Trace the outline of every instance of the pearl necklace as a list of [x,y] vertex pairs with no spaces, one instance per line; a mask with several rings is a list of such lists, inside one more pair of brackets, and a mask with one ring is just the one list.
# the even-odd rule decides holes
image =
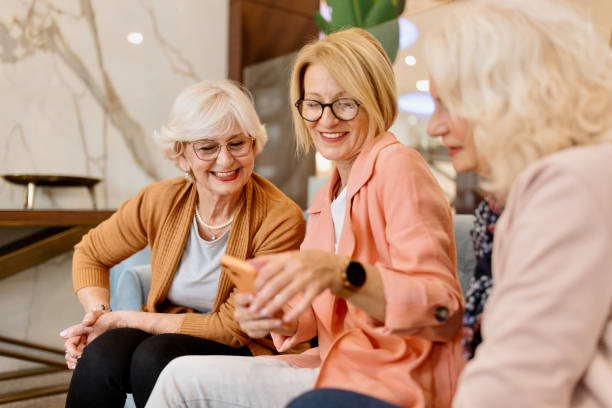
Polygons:
[[[201,217],[199,213],[197,204],[196,203],[195,209],[195,213],[198,221],[205,227],[211,230],[216,230],[224,228],[230,225],[232,222],[234,218],[234,214],[232,215],[228,221],[220,225],[214,226],[207,224]],[[214,240],[216,239],[216,235],[211,233],[213,241]]]

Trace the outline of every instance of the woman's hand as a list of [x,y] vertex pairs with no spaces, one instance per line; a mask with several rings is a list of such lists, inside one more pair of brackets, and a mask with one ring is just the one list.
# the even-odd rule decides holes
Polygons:
[[234,316],[243,331],[251,338],[262,338],[271,333],[275,333],[287,336],[292,336],[296,331],[298,325],[294,322],[290,324],[284,323],[281,319],[282,311],[270,317],[259,313],[254,313],[249,310],[249,307],[253,298],[253,294],[243,293],[236,293],[234,300],[235,311]]
[[119,312],[106,312],[96,311],[94,312],[88,312],[81,323],[68,327],[61,332],[60,336],[66,340],[64,345],[66,352],[65,356],[68,367],[72,369],[76,367],[77,360],[81,356],[83,349],[97,337],[107,331],[119,327],[121,320],[119,317]]
[[68,369],[75,369],[78,362],[78,360],[81,356],[86,344],[86,337],[82,336],[74,336],[69,338],[64,342],[65,354],[65,359]]
[[255,295],[249,307],[251,313],[266,316],[273,316],[277,313],[292,299],[298,295],[302,295],[299,301],[284,313],[282,320],[286,323],[296,322],[298,317],[310,306],[315,297],[328,288],[334,293],[340,292],[343,285],[341,274],[348,258],[319,250],[307,250],[303,251],[294,251],[258,257],[252,261],[259,269],[255,285]]
[[71,336],[69,335],[74,332],[70,329],[74,327],[83,326],[83,327],[73,333],[78,333],[85,332],[84,327],[87,327],[93,326],[101,315],[109,312],[100,310],[98,311],[93,311],[87,312],[83,318],[81,323],[73,326],[61,332],[60,336],[66,339],[64,346],[65,350],[65,357],[66,363],[69,369],[75,369],[79,358],[80,358],[86,345],[94,339],[89,340],[87,335],[76,334]]

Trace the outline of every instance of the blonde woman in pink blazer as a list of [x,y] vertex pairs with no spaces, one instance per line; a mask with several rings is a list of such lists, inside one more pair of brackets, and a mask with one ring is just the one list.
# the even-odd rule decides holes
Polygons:
[[[428,132],[447,146],[457,171],[477,171],[485,177],[484,188],[494,194],[506,207],[496,226],[493,253],[493,290],[485,307],[482,325],[483,341],[461,375],[453,408],[514,408],[518,407],[555,408],[612,407],[612,181],[612,52],[587,21],[561,0],[484,0],[469,2],[453,10],[453,15],[428,34],[424,46],[436,110],[428,124]],[[390,408],[386,402],[339,390],[318,390],[297,398],[289,408],[353,407]],[[407,389],[412,378],[403,375]]]
[[277,358],[191,357],[174,360],[161,375],[147,406],[179,406],[187,402],[205,405],[209,401],[252,407],[281,407],[298,395],[312,388],[335,387],[358,391],[407,407],[449,407],[462,364],[460,334],[463,303],[456,272],[456,259],[451,210],[439,186],[420,154],[398,142],[388,130],[397,115],[396,88],[392,67],[380,44],[365,30],[353,29],[334,34],[304,47],[298,54],[292,73],[291,92],[298,146],[305,151],[313,144],[317,151],[336,165],[331,177],[316,195],[310,207],[306,236],[300,251],[256,258],[251,262],[259,268],[255,295],[236,295],[236,319],[252,339],[271,335],[279,352],[317,336],[319,346],[304,353]]

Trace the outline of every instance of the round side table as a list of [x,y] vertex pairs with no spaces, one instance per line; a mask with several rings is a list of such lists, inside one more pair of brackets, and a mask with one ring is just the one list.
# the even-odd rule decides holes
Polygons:
[[6,174],[1,177],[11,183],[18,184],[26,186],[25,194],[24,209],[32,210],[34,207],[35,194],[37,186],[48,187],[86,187],[92,200],[93,205],[93,209],[97,209],[94,187],[101,179],[89,177],[57,175],[33,174]]

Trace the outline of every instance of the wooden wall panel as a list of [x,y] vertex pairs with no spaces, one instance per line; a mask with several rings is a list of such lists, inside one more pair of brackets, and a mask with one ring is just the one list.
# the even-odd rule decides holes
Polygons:
[[318,30],[311,13],[319,8],[319,0],[231,0],[230,4],[229,61],[229,78],[242,81],[242,72],[245,67],[287,54],[300,48],[307,42],[317,36]]

